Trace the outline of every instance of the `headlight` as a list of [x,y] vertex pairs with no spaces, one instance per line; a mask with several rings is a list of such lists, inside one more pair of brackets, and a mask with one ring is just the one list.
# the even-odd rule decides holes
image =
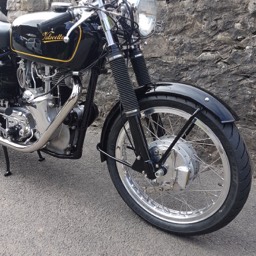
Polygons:
[[136,20],[139,26],[139,30],[142,37],[146,37],[150,35],[153,31],[155,27],[156,21],[157,8],[155,0],[127,0],[132,4],[133,4],[136,9],[136,13],[135,14]]

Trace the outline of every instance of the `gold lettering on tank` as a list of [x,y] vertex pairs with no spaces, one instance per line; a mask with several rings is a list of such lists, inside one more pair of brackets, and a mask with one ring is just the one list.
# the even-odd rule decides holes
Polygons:
[[64,40],[64,35],[62,34],[55,35],[54,31],[49,31],[51,32],[46,32],[42,33],[42,42],[44,43],[59,42]]

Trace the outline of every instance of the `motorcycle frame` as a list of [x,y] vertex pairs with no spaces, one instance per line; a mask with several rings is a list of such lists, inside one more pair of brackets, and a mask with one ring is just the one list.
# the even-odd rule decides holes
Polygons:
[[77,143],[75,149],[76,150],[69,155],[59,154],[46,150],[42,149],[41,151],[57,158],[66,159],[77,159],[81,158],[83,151],[83,146],[86,133],[90,123],[90,115],[93,105],[95,93],[99,75],[100,75],[105,62],[105,59],[100,59],[95,66],[91,68],[91,73],[85,101],[83,104],[84,104],[84,110],[82,118],[81,125],[77,128],[79,129]]

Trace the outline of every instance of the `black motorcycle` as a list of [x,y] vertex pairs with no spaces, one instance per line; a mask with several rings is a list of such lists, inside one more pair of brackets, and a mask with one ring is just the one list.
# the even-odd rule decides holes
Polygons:
[[[227,105],[208,92],[188,84],[167,82],[152,83],[140,47],[140,39],[152,35],[156,22],[156,0],[82,0],[75,7],[68,4],[54,4],[49,12],[27,14],[18,18],[11,24],[4,21],[0,21],[0,143],[3,149],[7,165],[6,177],[11,174],[7,148],[11,148],[20,152],[37,152],[42,161],[41,151],[61,159],[80,159],[86,131],[98,115],[98,109],[94,101],[95,91],[99,75],[106,72],[106,64],[110,66],[118,91],[120,99],[111,110],[104,123],[100,143],[96,146],[100,152],[102,161],[107,161],[111,178],[116,188],[129,207],[148,222],[166,231],[182,235],[192,235],[212,232],[228,224],[241,210],[248,196],[251,184],[251,167],[246,147],[235,124],[237,116]],[[129,60],[137,79],[137,87],[133,88],[127,66]],[[81,82],[84,73],[90,71],[90,80],[88,84]]]

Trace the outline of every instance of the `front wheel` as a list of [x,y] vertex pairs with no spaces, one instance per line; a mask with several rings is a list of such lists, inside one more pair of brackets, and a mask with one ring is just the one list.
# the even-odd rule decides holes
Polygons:
[[[164,165],[167,171],[153,180],[148,179],[142,174],[120,163],[108,158],[108,166],[113,183],[121,196],[130,208],[147,221],[157,227],[169,232],[185,235],[194,235],[212,232],[226,225],[240,212],[249,194],[251,183],[251,171],[249,158],[243,141],[234,123],[222,124],[210,113],[204,110],[196,116],[193,124],[174,146]],[[165,152],[185,123],[199,106],[182,98],[167,96],[150,97],[140,100],[141,120],[151,156],[156,163]],[[132,165],[136,157],[133,150],[133,145],[128,122],[124,116],[120,114],[113,124],[108,140],[107,153]]]

